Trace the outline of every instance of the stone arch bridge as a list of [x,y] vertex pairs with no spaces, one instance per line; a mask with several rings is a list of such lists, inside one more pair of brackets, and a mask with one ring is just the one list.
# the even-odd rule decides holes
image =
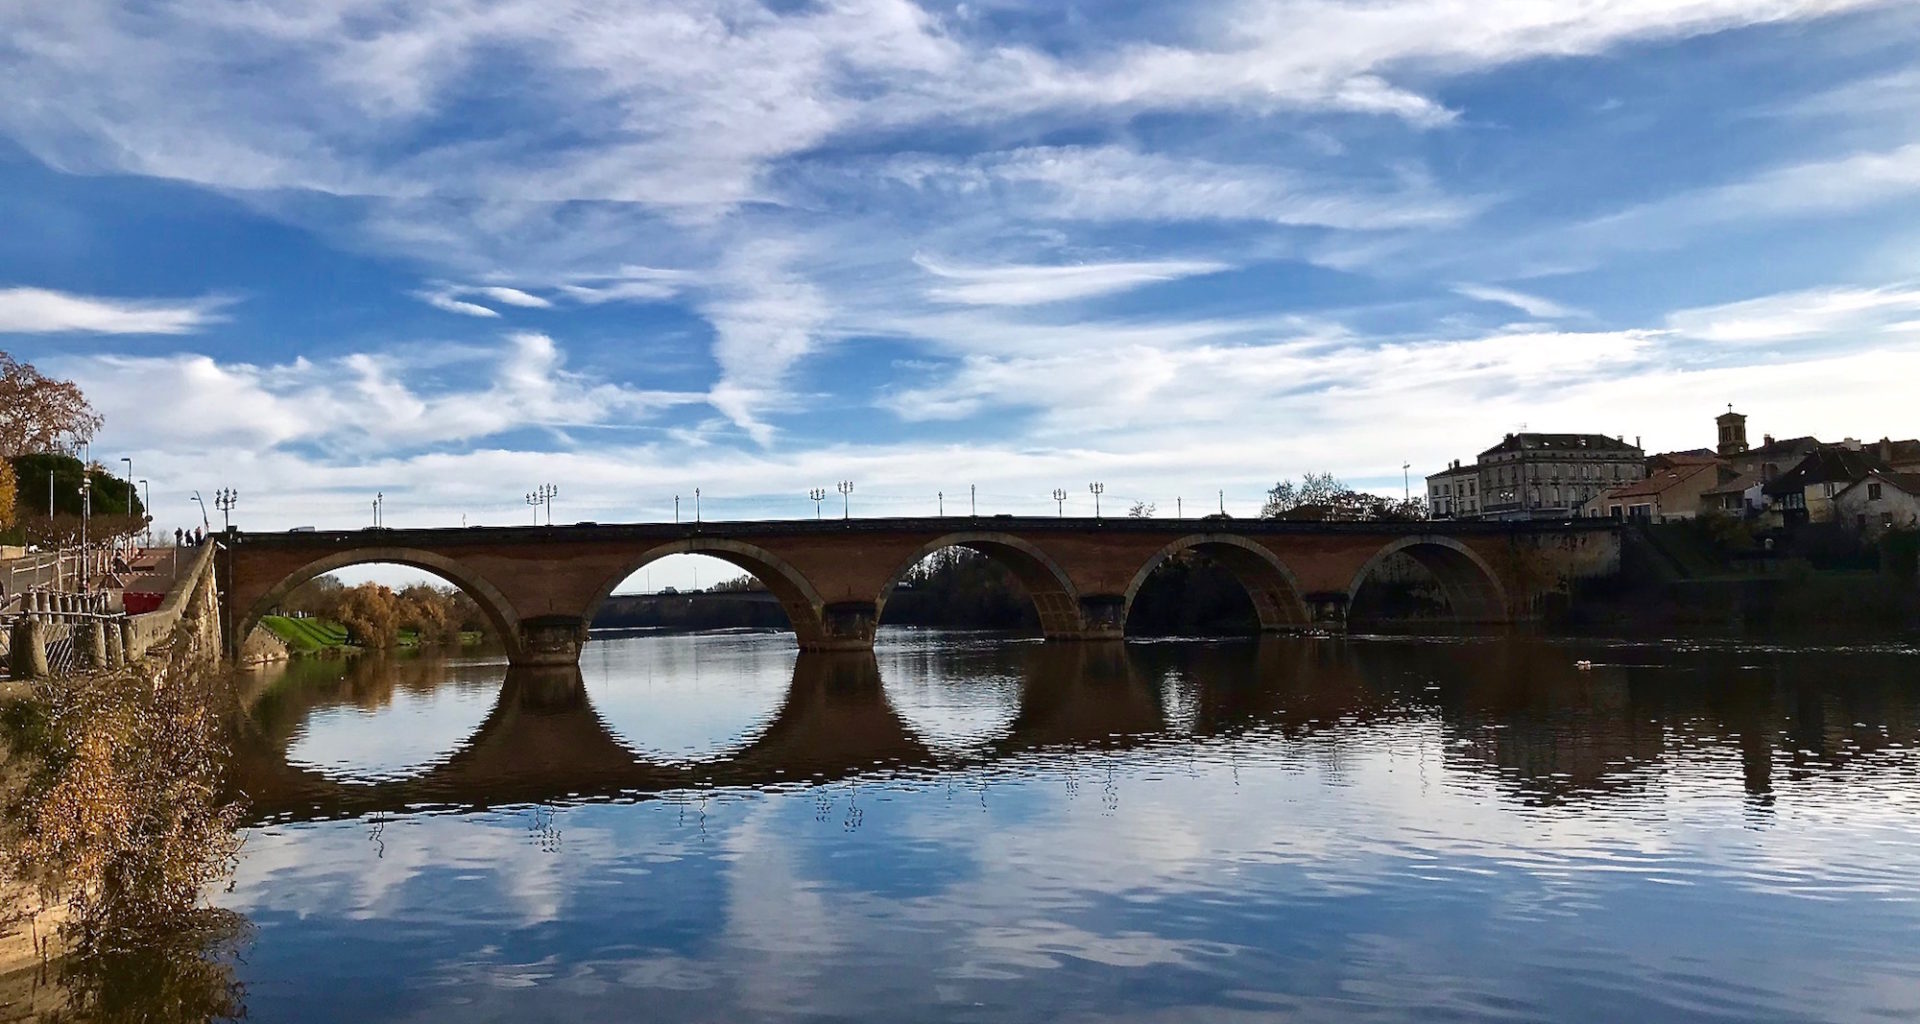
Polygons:
[[702,554],[728,561],[761,580],[781,602],[802,650],[868,650],[888,596],[910,568],[932,553],[956,545],[1000,561],[1020,580],[1035,604],[1043,632],[1051,640],[1120,640],[1133,600],[1152,571],[1169,559],[1196,552],[1227,568],[1245,587],[1264,631],[1343,630],[1348,606],[1365,583],[1400,554],[1426,568],[1443,590],[1455,622],[1513,623],[1535,616],[1541,598],[1579,579],[1614,574],[1620,563],[1620,529],[1609,521],[1502,523],[1324,523],[1287,521],[951,517],[943,518],[775,521],[269,533],[230,532],[224,536],[219,573],[230,651],[296,587],[317,576],[360,563],[398,563],[435,573],[473,597],[493,622],[513,665],[574,665],[595,612],[621,582],[654,560],[674,554]]

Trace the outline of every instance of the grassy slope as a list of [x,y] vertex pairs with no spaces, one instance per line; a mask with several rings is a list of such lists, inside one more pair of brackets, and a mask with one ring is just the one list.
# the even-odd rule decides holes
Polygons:
[[322,650],[346,646],[348,637],[345,629],[337,624],[326,620],[269,615],[262,618],[262,625],[285,643],[294,653],[314,653]]

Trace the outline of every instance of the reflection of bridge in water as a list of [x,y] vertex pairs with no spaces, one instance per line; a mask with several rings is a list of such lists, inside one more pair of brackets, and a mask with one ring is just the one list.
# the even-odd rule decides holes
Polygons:
[[[1779,762],[1791,773],[1877,764],[1876,757],[1920,738],[1920,698],[1869,670],[1839,673],[1786,690],[1718,685],[1639,685],[1620,667],[1577,673],[1564,649],[1544,644],[1386,644],[1276,639],[1187,650],[1180,667],[1190,689],[1177,722],[1168,717],[1170,654],[1151,645],[1035,645],[1026,664],[1014,715],[998,732],[957,750],[939,750],[918,736],[889,700],[872,653],[801,653],[779,710],[759,734],[728,756],[695,762],[649,760],[622,743],[595,712],[577,669],[509,669],[490,714],[452,755],[405,778],[351,783],[288,762],[286,751],[306,707],[282,707],[267,720],[251,714],[238,729],[233,775],[256,820],[296,820],[427,809],[645,798],[681,792],[959,771],[1050,751],[1131,749],[1257,735],[1282,742],[1326,732],[1338,739],[1394,722],[1436,721],[1447,767],[1489,777],[1531,804],[1565,803],[1636,790],[1676,745],[1723,744],[1737,749],[1744,790],[1765,799]],[[1916,723],[1913,728],[1857,734],[1848,713],[1861,700],[1873,705],[1877,721]]]

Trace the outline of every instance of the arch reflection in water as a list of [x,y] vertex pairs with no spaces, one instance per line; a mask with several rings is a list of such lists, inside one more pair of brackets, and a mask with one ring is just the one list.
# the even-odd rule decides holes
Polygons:
[[[1491,779],[1521,801],[1548,806],[1633,792],[1654,776],[1682,742],[1724,744],[1737,752],[1741,785],[1763,805],[1780,765],[1802,772],[1840,765],[1868,765],[1916,740],[1912,728],[1853,729],[1855,720],[1920,722],[1920,702],[1868,659],[1784,690],[1712,683],[1743,674],[1741,653],[1698,653],[1696,674],[1652,682],[1628,663],[1575,672],[1568,648],[1548,643],[1268,640],[1255,643],[965,646],[940,639],[937,655],[910,643],[883,645],[881,657],[862,652],[795,654],[784,692],[739,740],[701,760],[638,751],[607,723],[578,669],[506,670],[488,710],[469,736],[434,741],[446,754],[418,762],[416,770],[347,782],[290,757],[307,719],[341,703],[428,685],[402,665],[388,683],[369,683],[370,666],[328,684],[271,692],[258,699],[236,745],[235,780],[260,819],[328,817],[433,806],[470,807],[644,797],[691,788],[772,786],[855,777],[959,771],[1047,752],[1237,744],[1251,755],[1312,735],[1337,745],[1370,743],[1369,733],[1411,725],[1416,742],[1437,744],[1446,770]],[[939,702],[908,694],[909,716],[889,687],[950,690]],[[444,684],[471,694],[479,684],[470,668]],[[716,643],[713,639],[655,638],[619,644]],[[968,701],[961,690],[980,677],[989,679]],[[1615,662],[1632,660],[1634,648],[1608,651]]]

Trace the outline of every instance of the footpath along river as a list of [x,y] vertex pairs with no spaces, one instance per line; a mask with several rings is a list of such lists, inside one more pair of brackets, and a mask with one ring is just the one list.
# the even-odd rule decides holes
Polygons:
[[799,655],[780,633],[598,639],[575,676],[511,677],[497,658],[300,663],[253,678],[234,783],[255,800],[235,886],[218,899],[254,926],[235,972],[252,1018],[270,1020],[1309,1021],[1890,1021],[1920,1015],[1920,653],[1909,649],[1797,650],[1753,646],[1500,639],[1311,639],[1064,646],[979,634],[885,629],[875,657]]

